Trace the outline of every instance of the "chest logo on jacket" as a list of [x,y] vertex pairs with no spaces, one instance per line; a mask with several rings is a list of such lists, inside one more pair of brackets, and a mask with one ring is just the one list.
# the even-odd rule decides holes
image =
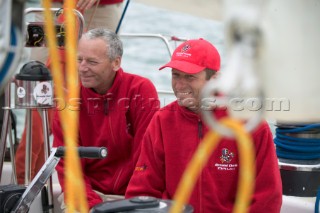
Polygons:
[[229,151],[228,149],[224,148],[222,150],[222,156],[221,154],[220,159],[221,163],[230,163],[234,156],[234,153]]
[[219,170],[223,171],[237,170],[235,169],[239,166],[238,165],[237,163],[231,163],[235,156],[235,154],[226,148],[223,148],[221,151],[221,156],[219,157],[220,163],[215,163],[215,167]]

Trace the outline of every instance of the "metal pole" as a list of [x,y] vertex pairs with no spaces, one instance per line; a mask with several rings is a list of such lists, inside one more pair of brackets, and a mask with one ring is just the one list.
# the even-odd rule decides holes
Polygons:
[[8,84],[5,91],[5,99],[4,114],[3,123],[1,135],[0,150],[0,179],[1,181],[3,165],[5,153],[6,147],[6,142],[8,130],[9,123],[10,109],[10,83],[8,83]]
[[[49,130],[48,123],[49,125],[48,113],[48,109],[41,109],[43,131],[44,143],[44,154],[45,160],[46,162],[48,158],[50,153],[50,147],[49,134]],[[47,184],[48,205],[49,207],[53,207],[49,209],[49,212],[55,212],[52,210],[54,210],[53,194],[52,183],[52,177],[51,175],[48,179]]]
[[26,140],[25,159],[25,185],[29,185],[29,184],[31,181],[31,165],[32,147],[32,111],[31,109],[27,109],[26,112]]
[[12,180],[14,184],[17,184],[17,180],[16,167],[15,160],[14,145],[12,137],[12,127],[11,116],[9,116],[9,123],[8,121],[9,129],[9,136],[10,152],[10,156],[12,168]]

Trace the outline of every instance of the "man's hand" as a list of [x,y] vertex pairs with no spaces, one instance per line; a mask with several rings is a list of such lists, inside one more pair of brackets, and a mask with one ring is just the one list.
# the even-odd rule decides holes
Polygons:
[[98,0],[79,0],[77,4],[77,8],[80,10],[86,10],[91,8],[97,1]]

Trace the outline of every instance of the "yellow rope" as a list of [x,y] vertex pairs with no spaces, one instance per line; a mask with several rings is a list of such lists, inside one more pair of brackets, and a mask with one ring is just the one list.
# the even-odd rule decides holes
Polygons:
[[[247,212],[250,202],[254,187],[255,171],[255,152],[251,136],[247,133],[240,122],[227,118],[221,120],[221,123],[232,129],[235,134],[239,152],[239,164],[240,162],[239,172],[238,191],[237,189],[236,199],[233,211],[235,213],[240,213]],[[206,135],[193,156],[184,173],[179,184],[173,199],[174,201],[173,205],[169,212],[174,213],[182,212],[184,204],[186,204],[190,197],[195,184],[204,166],[207,162],[210,156],[219,142],[221,136],[210,130]]]
[[239,152],[239,164],[240,162],[239,173],[238,188],[236,196],[236,199],[233,211],[233,213],[239,213],[248,212],[248,209],[251,202],[252,195],[254,191],[256,170],[255,172],[255,149],[253,141],[251,135],[247,132],[246,132],[241,123],[233,120],[228,119],[221,122],[229,127],[235,134],[237,144]]
[[220,138],[220,137],[217,133],[210,131],[205,136],[202,143],[201,142],[199,146],[192,159],[186,169],[179,184],[176,192],[174,198],[174,204],[170,210],[170,213],[181,212],[185,203],[189,200],[191,194],[197,179],[212,152],[218,143]]
[[[55,29],[53,21],[53,17],[50,10],[51,6],[51,0],[44,0],[43,3],[45,19],[46,24],[45,28],[49,50],[49,54],[52,60],[51,68],[57,97],[62,98],[66,103],[73,98],[79,98],[78,78],[76,60],[76,51],[77,47],[76,45],[77,37],[75,33],[76,32],[76,23],[73,10],[75,7],[75,1],[71,0],[64,2],[64,7],[66,22],[66,58],[67,56],[66,65],[67,93],[64,94],[63,86],[64,88],[63,82],[62,67],[60,63],[60,57],[58,53],[55,33]],[[68,212],[73,212],[78,211],[86,213],[89,212],[88,205],[85,194],[85,190],[80,161],[78,154],[74,148],[77,146],[78,122],[78,110],[69,110],[67,109],[59,111],[59,114],[63,131],[64,139],[66,147],[65,166],[65,184],[66,188],[65,193],[66,203]]]

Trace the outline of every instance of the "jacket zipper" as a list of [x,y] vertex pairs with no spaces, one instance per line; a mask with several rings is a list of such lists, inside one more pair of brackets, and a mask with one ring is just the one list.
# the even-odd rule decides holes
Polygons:
[[[113,191],[114,193],[119,183],[120,179],[123,169],[121,168],[119,171],[118,169],[118,173],[115,181],[113,187]],[[110,132],[112,140],[112,143],[116,144],[114,134],[112,130],[113,130],[112,127],[111,116],[109,116],[108,120],[109,122]]]
[[198,120],[198,138],[201,139],[203,138],[203,126],[201,120]]

